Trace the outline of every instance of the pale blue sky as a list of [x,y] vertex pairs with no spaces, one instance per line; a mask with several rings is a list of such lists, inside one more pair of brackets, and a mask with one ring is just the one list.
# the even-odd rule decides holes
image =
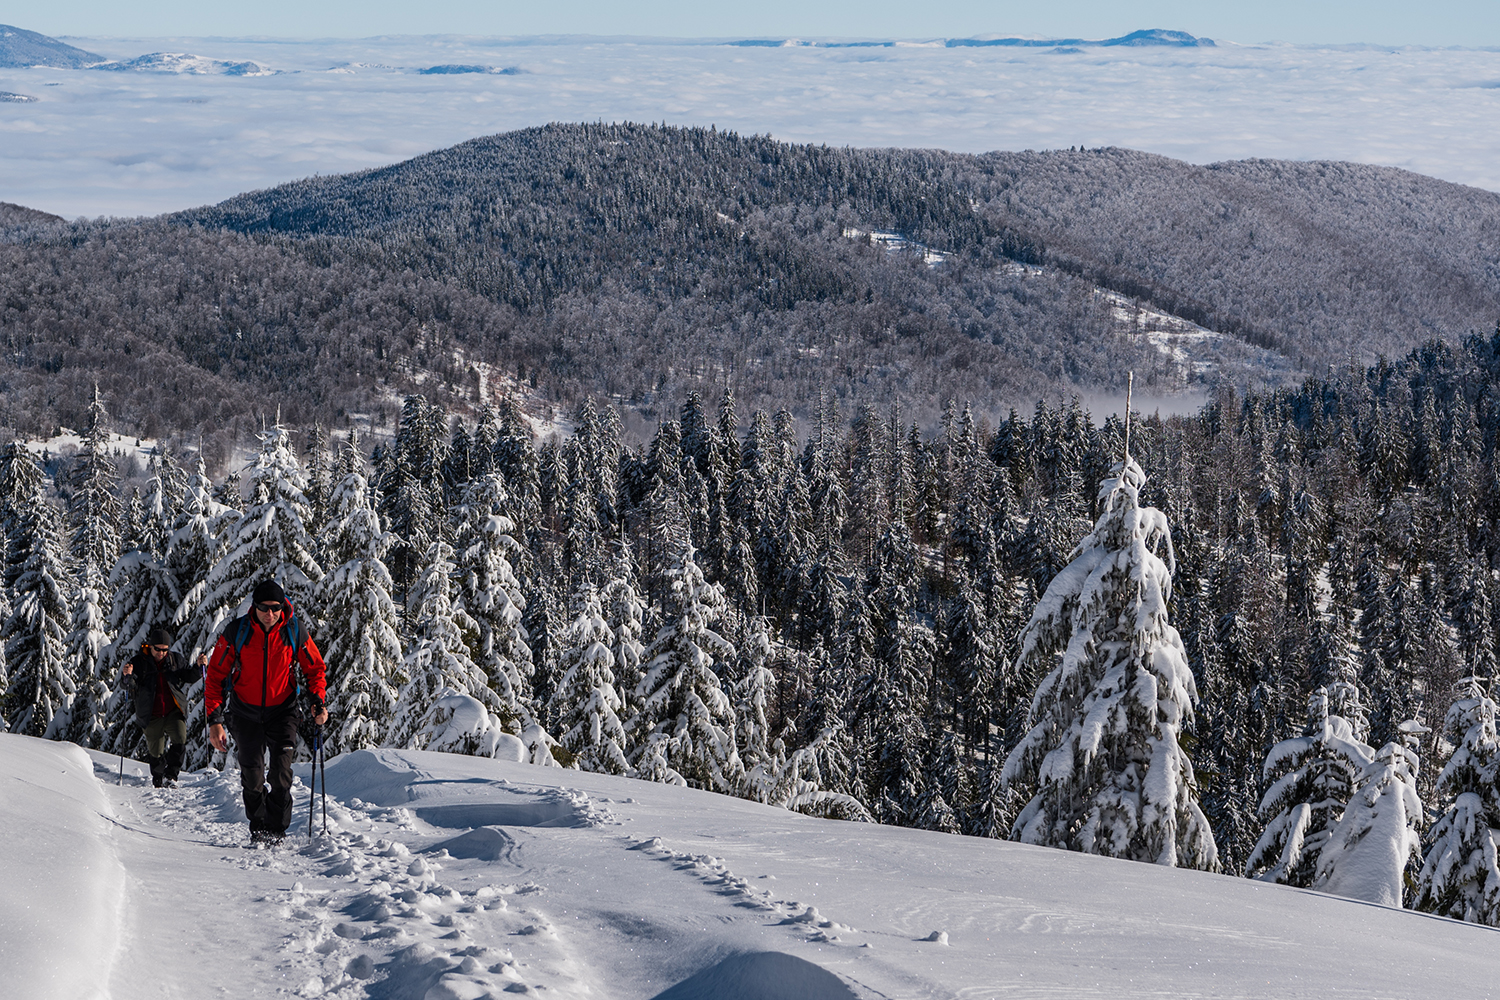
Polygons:
[[1260,0],[1251,3],[1196,0],[950,0],[937,4],[900,0],[752,0],[736,3],[689,0],[355,0],[136,0],[126,3],[115,0],[0,0],[0,21],[52,35],[113,36],[197,36],[364,37],[380,34],[464,34],[497,35],[588,34],[699,37],[772,35],[913,38],[1005,34],[1104,38],[1147,27],[1178,29],[1198,35],[1243,42],[1345,43],[1362,42],[1392,45],[1500,46],[1500,1],[1480,0]]

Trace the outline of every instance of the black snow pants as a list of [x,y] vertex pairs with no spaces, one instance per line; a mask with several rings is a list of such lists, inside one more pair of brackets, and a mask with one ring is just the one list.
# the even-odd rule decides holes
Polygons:
[[264,709],[246,708],[236,703],[226,714],[229,728],[234,738],[241,772],[244,805],[252,833],[262,831],[282,835],[290,825],[293,805],[291,791],[293,779],[292,768],[300,716],[294,697],[282,706],[271,706]]

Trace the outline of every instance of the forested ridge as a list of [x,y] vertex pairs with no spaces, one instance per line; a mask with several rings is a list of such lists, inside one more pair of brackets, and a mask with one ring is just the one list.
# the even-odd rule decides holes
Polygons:
[[[1500,554],[1500,332],[1452,346],[1433,340],[1399,361],[1343,366],[1297,387],[1243,395],[1225,386],[1196,417],[1134,417],[1126,466],[1123,422],[1095,423],[1077,400],[989,421],[952,403],[929,436],[897,405],[844,412],[826,395],[803,433],[788,409],[743,411],[730,392],[711,402],[692,392],[645,446],[622,441],[620,411],[584,400],[569,439],[537,442],[512,399],[469,420],[419,395],[405,399],[394,440],[374,447],[268,427],[256,460],[218,484],[161,454],[144,493],[121,491],[105,441],[106,405],[94,396],[82,452],[41,465],[18,443],[0,457],[0,513],[6,528],[4,718],[11,729],[129,753],[138,739],[117,671],[152,624],[171,623],[184,653],[205,647],[260,577],[277,575],[327,653],[332,670],[330,751],[385,744],[485,754],[517,735],[533,760],[681,782],[807,811],[1240,873],[1492,923],[1500,922],[1500,875],[1492,846],[1500,823],[1494,685]],[[193,761],[208,762],[200,714],[190,720]]]
[[[1288,373],[1401,354],[1434,336],[1455,343],[1500,316],[1500,198],[1389,168],[1253,160],[1202,167],[1122,149],[960,155],[940,151],[833,149],[715,131],[635,125],[554,125],[475,140],[383,169],[296,182],[170,217],[66,223],[10,212],[0,219],[0,331],[6,343],[0,423],[30,433],[82,423],[81,401],[99,380],[120,426],[148,436],[177,433],[219,463],[280,407],[289,425],[351,426],[361,412],[389,433],[400,396],[415,390],[473,416],[480,404],[479,371],[516,378],[565,411],[586,396],[614,401],[652,425],[694,390],[712,399],[726,384],[746,406],[789,409],[806,427],[824,391],[848,410],[900,400],[930,430],[944,398],[970,399],[986,413],[1078,391],[1118,391],[1128,369],[1153,393],[1205,388],[1222,377],[1237,385],[1286,383]],[[1104,288],[1229,335],[1184,366],[1125,323],[1094,290]],[[869,233],[899,233],[912,248],[900,253]]]

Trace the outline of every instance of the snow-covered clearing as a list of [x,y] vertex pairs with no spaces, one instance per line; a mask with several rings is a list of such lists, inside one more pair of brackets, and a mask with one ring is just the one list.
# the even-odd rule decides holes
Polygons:
[[434,753],[386,750],[345,755],[327,764],[329,834],[306,837],[308,790],[299,783],[293,836],[277,851],[247,850],[235,772],[187,774],[180,789],[152,789],[143,766],[129,761],[118,785],[119,758],[15,735],[0,735],[0,886],[0,960],[6,997],[60,1000],[286,996],[451,1000],[533,992],[552,997],[649,998],[752,997],[1487,997],[1496,992],[1500,940],[1495,930],[1273,885],[914,830],[823,821],[709,793],[601,775]]

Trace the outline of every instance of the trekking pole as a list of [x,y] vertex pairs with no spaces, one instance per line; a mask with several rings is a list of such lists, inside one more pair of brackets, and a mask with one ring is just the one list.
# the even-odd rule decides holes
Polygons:
[[310,780],[308,838],[312,840],[315,809],[315,802],[317,779],[317,762],[321,744],[321,727],[315,727],[312,751],[312,760],[310,772]]
[[326,838],[328,832],[327,815],[326,770],[326,748],[323,747],[321,737],[321,727],[318,727],[319,734],[318,738],[319,744],[319,767],[321,774],[321,794],[323,826],[323,833]]
[[124,756],[123,751],[120,754],[120,769],[117,783],[118,787],[123,785],[123,778]]

